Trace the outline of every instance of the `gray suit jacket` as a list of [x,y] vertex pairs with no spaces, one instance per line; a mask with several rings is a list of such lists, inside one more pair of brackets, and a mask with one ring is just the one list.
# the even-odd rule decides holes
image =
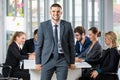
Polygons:
[[[52,53],[53,53],[54,43],[53,39],[54,39],[53,35],[53,31],[52,27],[51,20],[47,20],[49,21],[42,22],[40,25],[40,26],[38,30],[38,40],[37,49],[35,50],[36,54],[36,64],[42,64],[42,65],[46,63],[49,59]],[[63,20],[61,20],[60,25],[60,33],[61,45],[64,52],[65,57],[68,63],[69,64],[73,64],[74,62],[75,55],[74,48],[74,36],[72,28],[70,23]]]
[[[85,51],[78,57],[81,58],[92,61],[94,61],[98,60],[101,56],[102,48],[99,42],[97,41],[94,45],[92,49],[90,51],[89,48],[90,48],[91,44],[88,48],[88,49],[85,50],[87,51]],[[100,65],[93,64],[91,64],[93,68],[96,68]]]
[[[78,57],[81,58],[93,61],[98,60],[101,56],[102,48],[99,42],[97,41],[94,45],[92,49],[89,51],[90,46],[91,46],[91,45],[88,47],[89,48],[85,50],[87,51],[85,51]],[[96,67],[96,65],[90,64],[94,67]]]

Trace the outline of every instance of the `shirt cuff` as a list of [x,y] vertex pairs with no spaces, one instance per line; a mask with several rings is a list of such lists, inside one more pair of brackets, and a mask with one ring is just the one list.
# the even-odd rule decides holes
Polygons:
[[97,72],[100,73],[103,71],[101,69],[97,69]]
[[88,59],[85,59],[85,62],[88,62]]

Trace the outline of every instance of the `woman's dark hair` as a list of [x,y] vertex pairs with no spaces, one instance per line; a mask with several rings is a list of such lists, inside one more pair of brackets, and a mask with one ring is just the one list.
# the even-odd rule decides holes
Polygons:
[[93,34],[97,34],[98,37],[101,37],[101,32],[97,29],[99,28],[93,27],[92,26],[89,30],[90,32],[91,30]]
[[55,3],[51,5],[50,9],[53,7],[58,7],[62,9],[61,5],[60,5],[56,3]]
[[38,31],[38,30],[37,28],[34,32],[34,35],[36,35]]
[[81,36],[83,32],[85,35],[85,30],[83,26],[78,26],[74,29],[74,33],[78,32]]

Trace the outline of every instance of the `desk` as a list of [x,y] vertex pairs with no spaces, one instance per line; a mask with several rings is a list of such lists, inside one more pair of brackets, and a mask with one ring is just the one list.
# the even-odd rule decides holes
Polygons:
[[[70,68],[68,72],[68,76],[67,80],[74,80],[78,79],[81,75],[81,68],[89,68],[92,66],[88,64],[89,63],[83,62],[81,63],[75,63],[76,67],[75,70],[70,70]],[[31,77],[31,80],[40,80],[41,75],[40,77],[41,74],[41,71],[39,71],[35,70],[35,60],[24,60],[24,69],[29,69]],[[52,79],[52,80],[56,80],[56,76],[54,72]]]

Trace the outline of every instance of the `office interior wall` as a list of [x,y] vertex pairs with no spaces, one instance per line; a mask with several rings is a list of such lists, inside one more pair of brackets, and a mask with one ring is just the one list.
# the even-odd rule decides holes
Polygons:
[[104,32],[111,31],[113,30],[113,0],[104,0],[105,5],[104,6]]
[[5,0],[0,0],[0,63],[3,63],[4,62],[5,50],[5,43],[6,45],[5,39],[5,35],[6,37],[5,32],[4,19],[5,18],[4,15],[5,11],[4,13],[5,9],[4,4],[5,4]]
[[[0,56],[1,54],[2,56],[2,34],[0,33],[0,54],[1,52]],[[1,29],[2,24],[1,19],[2,21],[2,13],[0,13],[0,27]],[[0,12],[2,12],[1,0],[0,1]],[[1,56],[0,57],[0,64],[2,60],[1,61]],[[3,30],[1,30],[0,28],[0,32]]]
[[[111,30],[113,30],[113,0],[99,0],[103,2],[103,5],[101,5],[102,6],[101,9],[103,9],[101,11],[103,11],[101,13],[103,13],[100,15],[101,19],[100,20],[102,21],[100,22],[100,27],[102,28],[101,30],[102,30],[103,35],[106,32]],[[0,61],[3,62],[5,60],[6,50],[8,49],[6,48],[6,39],[5,39],[6,34],[5,31],[6,29],[5,29],[5,25],[4,24],[6,23],[4,21],[5,21],[5,18],[6,16],[5,16],[5,2],[6,0],[0,0]],[[70,2],[64,1],[64,5],[61,6],[64,6],[65,8],[64,10],[66,10],[69,9],[68,11],[63,11],[66,12],[63,17],[64,18],[67,20],[71,21],[72,24],[74,24],[74,22],[75,20],[74,19],[75,18],[74,10],[73,9],[75,9],[74,7],[73,8],[72,7],[71,8],[67,6],[70,6],[70,4],[68,4]],[[25,17],[24,18],[25,18],[25,25],[26,25],[26,28],[27,28],[26,31],[26,33],[28,28],[30,28],[30,26],[28,25],[28,19],[27,19],[29,16],[28,16],[28,11],[27,11],[28,10],[28,1],[27,0],[24,0],[24,3],[27,4],[27,5],[24,6],[26,8],[24,10],[25,11]],[[69,15],[67,15],[68,14],[68,12],[71,12],[72,13],[73,12],[73,14],[72,15],[74,15],[74,16],[71,16],[74,17],[74,18],[71,19],[71,20],[69,19]],[[49,16],[49,14],[43,13],[42,16],[40,15],[40,12],[36,13],[41,16],[40,16],[37,17],[42,17],[42,16]],[[45,5],[43,4],[44,3],[44,0],[36,0],[39,1],[40,3],[39,3],[40,5]],[[73,3],[74,3],[73,1],[75,1],[75,0],[70,0],[71,4],[75,6]],[[51,1],[48,7],[47,8],[50,6],[50,4],[52,4],[53,3],[52,0],[50,0],[48,2]],[[83,21],[84,22],[84,24],[87,23],[87,19],[86,19],[86,21]],[[38,20],[38,24],[39,24],[39,22],[41,22],[42,20]],[[85,2],[89,1],[89,0],[83,0]],[[38,6],[38,9],[41,6],[37,5]],[[87,18],[87,16],[84,16],[84,18]],[[72,8],[72,11],[69,11]],[[44,10],[44,7],[43,7],[43,10]],[[45,12],[48,12],[48,11],[45,11]],[[85,20],[85,19],[82,19],[82,20]],[[102,41],[104,38],[102,38]],[[86,12],[85,10],[84,12]],[[31,26],[32,28],[33,26]],[[32,34],[31,32],[30,34]],[[57,0],[54,0],[57,1]],[[46,1],[47,4],[47,1]],[[87,8],[87,7],[84,7]],[[41,11],[44,12],[44,11]],[[41,2],[41,1],[43,1]],[[84,6],[86,6],[84,5]],[[31,28],[31,29],[33,29]],[[31,0],[30,0],[31,1]],[[61,3],[62,4],[62,3]],[[84,3],[85,4],[85,3]],[[87,10],[87,9],[86,9]],[[69,13],[70,14],[70,13]],[[87,14],[86,14],[87,15]],[[44,18],[43,18],[44,19]],[[29,32],[29,31],[28,31]],[[104,42],[104,41],[103,41]],[[103,45],[104,45],[104,44]]]
[[105,46],[104,38],[104,34],[109,31],[113,31],[113,0],[103,0],[103,5],[104,3],[103,7],[104,5],[103,13],[103,17],[102,22],[103,20],[102,25],[102,38],[103,36],[102,40],[103,38],[103,43],[102,43],[104,48],[107,48],[106,44]]

